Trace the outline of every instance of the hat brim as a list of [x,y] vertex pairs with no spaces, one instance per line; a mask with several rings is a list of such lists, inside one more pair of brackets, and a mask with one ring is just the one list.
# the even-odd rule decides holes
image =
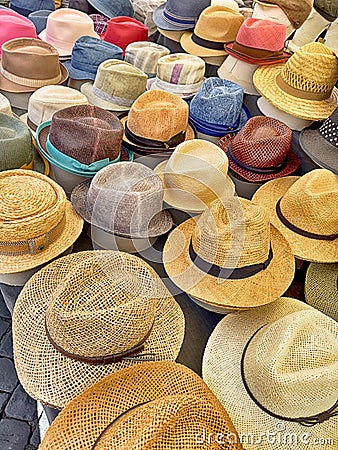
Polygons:
[[205,47],[203,47],[195,43],[192,39],[192,32],[187,32],[183,34],[181,38],[180,43],[183,49],[189,54],[201,57],[216,56],[222,56],[222,55],[226,56],[226,52],[225,49],[221,50],[210,49]]
[[254,203],[264,206],[267,210],[270,216],[271,223],[283,234],[290,245],[293,253],[297,258],[308,261],[325,263],[338,261],[338,238],[332,241],[318,240],[305,237],[294,232],[281,223],[277,215],[276,210],[276,205],[278,201],[299,178],[295,176],[290,176],[269,181],[257,190],[252,199]]
[[81,91],[87,98],[90,103],[96,106],[98,106],[104,109],[114,111],[126,111],[130,110],[130,107],[123,106],[112,103],[100,98],[94,94],[93,89],[93,83],[87,82],[88,83],[84,83],[81,87]]
[[[109,8],[105,8],[102,1],[100,0],[88,0],[88,3],[100,13],[109,18],[110,19],[121,15],[125,16],[134,17],[134,13],[133,9],[127,10],[126,5],[127,7],[127,2],[122,2],[125,4],[121,5],[121,2],[115,2],[111,2],[110,4],[111,8],[114,8],[114,3],[115,3],[118,8],[118,10],[114,12],[110,9]],[[121,9],[123,6],[123,15],[121,10]]]
[[163,261],[166,272],[172,281],[181,289],[191,295],[216,306],[226,306],[234,308],[252,308],[273,302],[285,292],[293,280],[295,267],[295,263],[290,246],[278,230],[271,226],[271,245],[273,253],[273,257],[268,267],[264,270],[251,277],[242,279],[223,279],[212,276],[203,272],[195,266],[189,255],[189,244],[193,233],[197,225],[197,220],[193,218],[184,222],[171,232],[163,250]]
[[132,236],[129,234],[122,233],[117,229],[108,229],[101,227],[98,223],[93,222],[91,213],[88,209],[86,201],[88,191],[90,186],[91,180],[86,180],[74,188],[71,194],[71,201],[74,208],[81,217],[87,222],[106,232],[113,234],[120,237],[137,239],[140,238],[156,237],[166,233],[173,227],[173,221],[169,211],[163,210],[156,214],[149,222],[148,230],[144,230],[145,234]]
[[[75,42],[71,44],[66,48],[61,48],[56,45],[55,42],[49,42],[47,38],[46,33],[47,29],[44,29],[38,36],[41,40],[50,44],[54,47],[55,47],[58,52],[60,57],[67,57],[71,58],[72,50],[73,47]],[[89,36],[94,37],[100,39],[99,35],[93,31],[93,32],[88,33],[87,31],[86,36]]]
[[225,45],[226,53],[231,55],[236,58],[247,63],[261,66],[266,65],[270,65],[284,63],[290,58],[290,54],[285,52],[282,52],[280,56],[270,57],[272,58],[266,59],[258,59],[252,58],[249,56],[234,49],[233,48],[234,42]]
[[331,144],[323,138],[320,134],[318,130],[306,129],[301,132],[299,136],[299,143],[304,153],[308,156],[319,166],[330,170],[336,174],[338,174],[338,166],[337,147]]
[[[172,91],[168,90],[165,92],[169,92],[178,96],[183,99],[189,100],[193,98],[196,94],[198,92],[198,88],[195,92],[179,93]],[[158,86],[158,81],[157,83],[156,78],[152,78],[147,80],[147,90],[160,90],[165,91],[165,90]],[[176,85],[173,84],[173,89]]]
[[165,8],[166,4],[163,4],[154,10],[153,15],[153,20],[156,26],[162,30],[171,31],[184,31],[189,30],[194,28],[194,26],[190,26],[184,25],[180,26],[172,24],[165,20],[163,13],[163,12]]
[[63,64],[67,69],[70,77],[75,80],[95,80],[95,74],[77,69],[72,66],[71,61],[72,60],[67,60],[63,62]]
[[253,79],[254,85],[258,92],[276,107],[282,111],[293,116],[298,117],[305,120],[318,121],[327,119],[333,112],[336,108],[338,103],[338,88],[333,88],[330,98],[323,100],[310,100],[292,96],[281,89],[277,84],[276,79],[283,69],[284,65],[277,64],[272,66],[261,66],[254,72]]
[[[243,383],[241,373],[241,359],[247,342],[260,327],[278,320],[285,316],[299,311],[310,310],[315,311],[311,307],[298,300],[287,298],[280,298],[270,305],[260,307],[253,310],[240,312],[226,316],[215,328],[207,343],[202,362],[202,375],[204,380],[226,409],[239,435],[244,437],[243,446],[248,450],[280,450],[288,448],[295,450],[304,450],[308,445],[300,437],[309,434],[312,442],[323,437],[332,438],[332,442],[336,442],[338,438],[338,417],[332,417],[328,420],[309,428],[299,423],[277,419],[269,415],[259,408],[250,397]],[[288,444],[287,438],[292,436],[299,437]],[[332,444],[320,446],[326,450],[332,448]],[[273,441],[263,438],[270,435],[275,437]],[[282,439],[278,445],[278,435]]]
[[[54,292],[67,278],[74,254],[58,259],[36,273],[27,283],[17,299],[13,315],[13,340],[16,364],[18,368],[18,376],[26,392],[34,398],[60,410],[76,396],[106,376],[139,363],[139,361],[125,360],[119,363],[104,365],[91,365],[68,358],[57,351],[47,338],[45,324],[46,313]],[[174,361],[178,355],[183,342],[185,327],[184,315],[180,307],[173,297],[158,298],[154,324],[149,337],[144,344],[144,353],[154,353],[156,361]],[[137,258],[140,269],[142,264],[158,280],[158,275],[148,264],[139,258],[122,252],[110,251],[113,261],[117,252],[126,263]],[[108,251],[95,251],[96,257],[100,259],[100,255]],[[88,254],[94,251],[81,252],[84,259]]]

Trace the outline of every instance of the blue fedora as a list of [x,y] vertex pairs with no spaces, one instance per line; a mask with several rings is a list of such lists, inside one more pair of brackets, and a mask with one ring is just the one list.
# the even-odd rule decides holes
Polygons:
[[161,29],[171,31],[177,31],[193,29],[201,12],[210,5],[211,0],[168,0],[165,4],[158,7],[153,14],[153,20],[156,26]]
[[55,5],[54,0],[30,0],[32,1],[24,0],[10,0],[10,8],[20,14],[27,17],[30,13],[41,10],[46,10],[55,11]]
[[93,7],[102,14],[108,18],[112,18],[120,16],[125,16],[134,17],[134,9],[131,0],[88,0],[91,6]]
[[35,26],[37,34],[40,34],[42,30],[46,29],[47,19],[49,15],[52,11],[50,10],[38,10],[40,11],[35,11],[31,13],[28,15],[28,19],[32,21]]
[[94,80],[99,66],[102,62],[111,59],[116,59],[123,60],[123,54],[122,49],[115,45],[90,36],[83,36],[78,38],[72,50],[72,55],[71,60],[65,61],[64,64],[68,70],[70,78],[77,80]]

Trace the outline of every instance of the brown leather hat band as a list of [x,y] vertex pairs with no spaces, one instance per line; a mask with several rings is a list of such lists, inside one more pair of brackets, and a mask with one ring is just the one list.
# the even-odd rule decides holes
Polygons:
[[239,43],[236,40],[233,44],[232,48],[233,49],[229,48],[230,52],[233,50],[233,51],[255,59],[267,59],[272,58],[283,57],[283,49],[282,49],[278,51],[271,51],[262,49],[252,48]]
[[317,100],[319,101],[328,99],[331,96],[332,90],[325,92],[314,92],[304,91],[291,86],[285,82],[282,78],[280,74],[278,74],[276,78],[276,83],[280,89],[281,89],[288,94],[294,96],[294,97],[303,99],[308,100]]

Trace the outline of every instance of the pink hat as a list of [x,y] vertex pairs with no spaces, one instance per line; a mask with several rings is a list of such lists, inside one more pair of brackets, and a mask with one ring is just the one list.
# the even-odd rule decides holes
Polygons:
[[125,53],[126,46],[133,42],[142,41],[148,41],[148,28],[143,24],[137,20],[133,18],[126,16],[119,16],[109,20],[106,31],[100,36],[102,40],[109,42],[121,48]]
[[0,9],[0,56],[1,54],[1,48],[4,43],[12,39],[25,37],[30,38],[37,38],[36,30],[34,24],[30,20],[14,11]]
[[284,44],[286,37],[286,25],[267,20],[252,18],[248,18],[242,24],[237,34],[235,42],[226,45],[226,51],[233,56],[246,62],[258,65],[263,65],[281,63],[286,61],[290,55],[283,52]]

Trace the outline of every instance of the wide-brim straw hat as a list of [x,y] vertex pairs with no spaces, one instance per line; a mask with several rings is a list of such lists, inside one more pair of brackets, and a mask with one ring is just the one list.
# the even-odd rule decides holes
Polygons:
[[[72,254],[56,260],[42,269],[32,277],[24,287],[16,301],[13,317],[13,339],[15,362],[19,378],[26,392],[34,398],[55,408],[61,409],[76,396],[107,375],[138,364],[141,360],[126,359],[120,362],[106,365],[94,365],[75,360],[61,354],[49,341],[46,331],[46,314],[54,294],[68,277],[71,269],[81,266],[91,258],[95,266],[101,265],[102,269],[95,275],[96,284],[101,276],[102,283],[114,273],[120,273],[124,266],[128,272],[145,273],[147,277],[154,279],[154,283],[161,282],[156,272],[145,262],[138,257],[121,252],[111,251],[85,251]],[[177,357],[183,342],[185,326],[184,315],[179,305],[161,283],[158,290],[154,322],[149,335],[144,344],[143,354],[152,354],[155,361],[173,361]],[[126,328],[123,333],[134,333]],[[75,290],[81,288],[72,286]]]
[[306,303],[322,312],[337,321],[338,321],[338,263],[334,264],[329,264],[311,263],[309,266],[306,274],[304,290]]
[[[332,417],[328,420],[310,427],[294,422],[274,418],[260,408],[250,397],[244,385],[241,373],[241,364],[242,356],[250,338],[263,326],[274,322],[290,314],[295,313],[303,314],[316,313],[314,309],[300,301],[285,297],[277,300],[270,305],[263,306],[254,310],[240,312],[226,316],[215,328],[209,339],[203,356],[202,369],[203,379],[225,407],[239,434],[242,438],[242,443],[246,450],[283,450],[287,449],[304,450],[317,448],[316,441],[327,438],[320,447],[326,450],[330,450],[335,446],[331,444],[337,441],[338,417]],[[281,390],[283,387],[282,383],[287,384],[285,371],[280,365],[271,369],[275,374],[276,384],[279,371],[284,372],[284,377],[280,376]],[[312,355],[299,355],[306,366],[306,358],[311,359]],[[280,362],[282,349],[276,349],[276,356]],[[289,375],[291,384],[294,375],[290,367]],[[277,393],[274,397],[275,405],[279,403]],[[313,339],[320,340],[320,336],[314,334]],[[286,368],[289,364],[286,353],[285,360]],[[323,360],[327,349],[323,350]],[[320,366],[317,371],[320,375]],[[268,385],[266,391],[270,390]],[[289,353],[293,350],[289,348]]]

